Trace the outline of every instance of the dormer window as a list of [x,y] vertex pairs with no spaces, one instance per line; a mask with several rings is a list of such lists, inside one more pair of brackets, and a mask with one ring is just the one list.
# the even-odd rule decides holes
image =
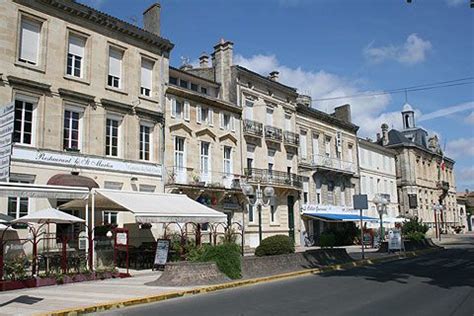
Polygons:
[[201,93],[205,94],[209,93],[208,92],[206,87],[201,87]]
[[193,83],[191,83],[191,90],[196,91],[197,93],[198,89],[198,85]]
[[169,83],[173,85],[178,85],[178,79],[175,77],[169,77]]
[[180,87],[185,88],[187,89],[188,87],[188,82],[184,80],[180,79]]

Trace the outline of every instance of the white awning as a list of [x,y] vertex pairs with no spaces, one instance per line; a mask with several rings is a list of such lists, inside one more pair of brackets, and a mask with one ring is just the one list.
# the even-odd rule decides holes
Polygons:
[[57,186],[53,185],[43,185],[20,183],[2,182],[0,185],[0,197],[6,197],[10,196],[17,197],[42,198],[71,199],[83,199],[87,198],[90,189],[83,187]]
[[[227,215],[199,203],[182,194],[175,194],[153,193],[124,191],[101,189],[94,189],[92,192],[96,194],[94,200],[94,208],[102,210],[116,210],[129,211],[134,213],[137,222],[159,223],[174,222],[192,222],[196,223],[217,222],[223,222],[227,221]],[[73,209],[84,208],[87,201],[83,200],[75,200],[62,205],[60,209]],[[89,206],[92,206],[90,198]]]

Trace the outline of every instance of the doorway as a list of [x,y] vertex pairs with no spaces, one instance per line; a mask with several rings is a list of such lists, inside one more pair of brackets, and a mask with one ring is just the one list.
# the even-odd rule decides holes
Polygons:
[[294,198],[293,196],[289,196],[287,197],[288,211],[288,220],[289,236],[293,241],[295,240],[295,236],[294,217]]

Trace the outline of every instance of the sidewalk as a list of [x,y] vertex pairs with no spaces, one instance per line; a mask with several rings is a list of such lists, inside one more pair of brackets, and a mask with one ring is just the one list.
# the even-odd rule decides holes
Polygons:
[[[0,315],[21,315],[42,314],[54,311],[88,306],[126,300],[178,291],[183,291],[198,287],[158,287],[145,285],[146,283],[154,281],[160,276],[161,272],[148,270],[132,272],[133,277],[122,279],[114,279],[76,283],[58,286],[50,286],[37,288],[33,289],[19,290],[0,293]],[[360,246],[349,246],[344,248],[346,248],[351,257],[358,261],[361,257]],[[375,249],[366,249],[366,258],[371,259],[380,258],[388,255],[384,253],[377,253]],[[303,251],[309,248],[297,249],[297,251]]]

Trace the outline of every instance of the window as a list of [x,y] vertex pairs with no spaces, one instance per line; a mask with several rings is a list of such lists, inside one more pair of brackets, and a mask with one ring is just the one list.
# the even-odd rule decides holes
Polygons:
[[179,84],[178,83],[178,79],[175,77],[171,77],[170,75],[169,79],[169,83],[175,85]]
[[139,159],[148,161],[151,160],[151,127],[148,125],[140,124],[140,130],[139,141],[140,145],[139,152]]
[[276,215],[275,217],[276,213],[276,205],[275,207],[274,202],[273,199],[270,205],[271,222],[274,223],[275,221]]
[[191,83],[191,90],[196,91],[198,91],[198,85],[193,83]]
[[313,134],[312,139],[312,147],[313,161],[316,162],[319,155],[319,135],[317,134]]
[[254,222],[254,209],[252,205],[248,204],[248,208],[249,222]]
[[267,107],[266,112],[266,124],[270,126],[273,126],[273,112],[274,112],[273,108]]
[[123,51],[121,51],[115,48],[111,47],[109,49],[109,64],[108,85],[111,87],[118,88],[122,88],[121,79],[122,69],[122,65]]
[[83,38],[76,35],[70,34],[68,41],[68,47],[67,64],[66,71],[67,75],[76,77],[81,78],[83,77],[83,63],[85,47],[86,40]]
[[353,162],[353,146],[354,145],[350,144],[348,146],[348,162],[351,163]]
[[230,130],[231,128],[231,118],[230,114],[225,113],[221,113],[222,129],[226,130]]
[[330,147],[331,137],[326,137],[325,140],[325,153],[326,157],[330,157]]
[[209,157],[210,151],[210,143],[208,142],[201,142],[200,155],[200,168],[201,174],[207,180],[210,170],[210,161]]
[[117,218],[118,212],[112,211],[104,211],[103,214],[103,225],[113,225],[117,224]]
[[80,150],[80,125],[79,127],[81,113],[78,111],[70,109],[66,109],[64,113],[64,127],[63,144],[63,148],[67,150],[78,151]]
[[179,101],[176,101],[175,113],[175,117],[179,119],[183,118],[184,107],[183,102]]
[[346,190],[344,182],[341,182],[340,189],[340,204],[341,206],[345,206],[346,205],[346,201],[345,198],[346,200],[345,188]]
[[273,163],[268,163],[268,174],[271,179],[273,177],[273,173],[274,165]]
[[106,121],[106,155],[109,156],[118,157],[119,153],[118,150],[119,128],[120,122],[118,119],[112,118],[107,118]]
[[285,130],[287,131],[291,131],[289,132],[293,131],[291,121],[291,114],[286,113],[285,116]]
[[139,187],[139,192],[141,192],[154,193],[156,189],[156,186],[154,185],[140,184]]
[[123,184],[122,182],[108,181],[104,181],[104,187],[105,189],[118,190],[122,190]]
[[15,117],[13,138],[13,142],[24,144],[32,144],[32,130],[33,108],[33,104],[34,103],[20,100],[15,100]]
[[245,103],[245,119],[252,120],[253,120],[254,103],[251,101],[250,100],[246,100]]
[[335,186],[334,181],[328,181],[327,186],[328,191],[327,192],[327,203],[331,205],[334,205],[334,188]]
[[185,139],[181,137],[177,137],[175,138],[174,151],[174,165],[177,173],[182,174],[180,173],[184,173],[185,163]]
[[152,85],[152,76],[154,63],[152,61],[142,58],[141,67],[141,83],[140,94],[144,96],[151,97]]
[[188,88],[188,82],[184,80],[180,79],[180,87],[187,88]]
[[[25,197],[8,197],[8,208],[7,212],[8,216],[10,216],[16,219],[29,214],[29,198]],[[13,179],[10,179],[10,182],[17,183],[32,183],[32,181],[21,181]]]
[[21,22],[20,40],[20,44],[19,61],[29,64],[34,65],[39,65],[40,38],[41,28],[41,23],[27,18],[22,17]]
[[224,170],[223,170],[225,175],[229,175],[232,174],[232,148],[228,146],[224,146]]
[[208,124],[212,126],[212,115],[213,111],[210,109],[206,107],[202,107],[201,105],[197,105],[196,109],[197,113],[197,123],[202,123],[207,125]]
[[180,119],[184,119],[188,121],[189,121],[190,115],[190,103],[187,101],[181,101],[174,99],[172,101],[171,117],[173,118]]
[[209,93],[208,92],[206,87],[201,87],[200,91],[201,89],[201,93],[205,94]]
[[300,138],[300,154],[302,159],[306,159],[307,157],[307,139],[306,141],[307,132],[305,131],[301,131]]

